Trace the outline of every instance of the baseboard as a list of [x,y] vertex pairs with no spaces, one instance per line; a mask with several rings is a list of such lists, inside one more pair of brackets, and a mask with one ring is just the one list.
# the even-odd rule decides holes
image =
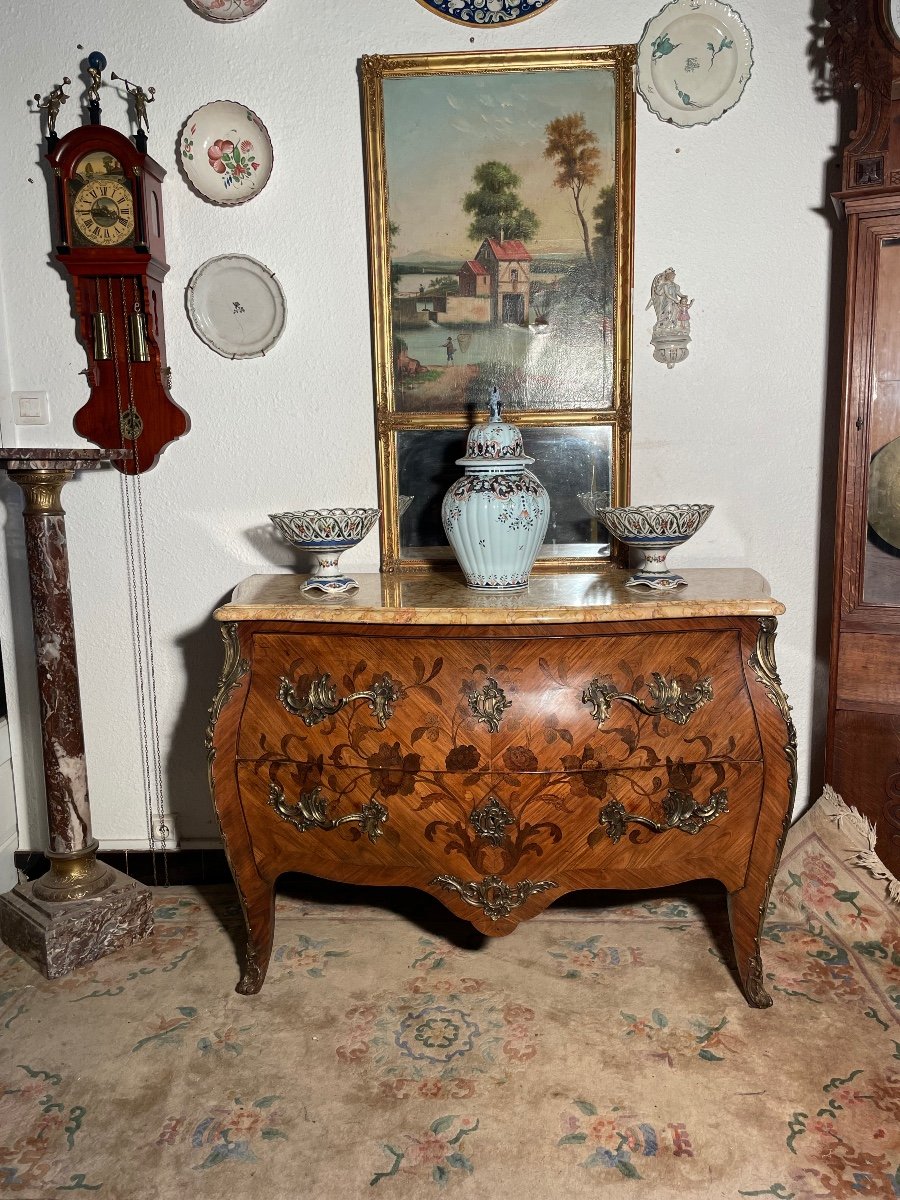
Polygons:
[[0,844],[0,893],[6,892],[15,886],[18,881],[15,858],[18,836],[15,830]]
[[[222,844],[221,839],[213,836],[201,837],[180,837],[173,839],[163,852],[169,854],[184,851],[207,850],[222,850]],[[102,838],[101,853],[118,852],[148,852],[147,841],[146,837],[141,839],[130,838],[120,839]]]
[[[230,883],[232,878],[222,846],[210,848],[194,848],[155,852],[144,850],[117,850],[104,847],[98,852],[98,858],[140,882],[159,886],[172,885],[190,885]],[[49,868],[49,862],[43,852],[19,850],[14,855],[15,866],[30,880],[37,878]]]

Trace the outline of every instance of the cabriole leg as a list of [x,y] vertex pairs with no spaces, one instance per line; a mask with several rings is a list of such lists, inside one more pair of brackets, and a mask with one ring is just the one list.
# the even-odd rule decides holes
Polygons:
[[252,995],[259,992],[265,979],[272,950],[274,927],[274,884],[258,877],[250,882],[243,880],[239,881],[239,888],[247,929],[246,959],[241,979],[236,989],[239,994]]
[[728,912],[738,971],[743,992],[751,1006],[758,1008],[769,1008],[773,1002],[764,985],[760,951],[761,911],[767,899],[767,881],[763,880],[761,885],[750,884],[728,895]]

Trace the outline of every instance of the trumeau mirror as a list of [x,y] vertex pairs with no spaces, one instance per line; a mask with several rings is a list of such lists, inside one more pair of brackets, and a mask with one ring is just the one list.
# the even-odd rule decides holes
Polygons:
[[611,504],[628,503],[631,413],[630,373],[634,150],[633,46],[363,58],[378,455],[383,571],[431,570],[456,563],[441,525],[440,504],[447,487],[463,473],[454,461],[465,453],[466,432],[474,420],[486,418],[488,388],[499,385],[508,418],[520,426],[536,473],[550,492],[552,519],[535,569],[594,570],[615,551],[603,526],[583,512],[578,493],[607,493]]

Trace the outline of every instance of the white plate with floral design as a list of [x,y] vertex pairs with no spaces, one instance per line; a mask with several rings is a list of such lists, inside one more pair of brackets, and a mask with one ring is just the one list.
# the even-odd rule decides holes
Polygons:
[[265,4],[267,0],[189,0],[190,5],[210,20],[220,22],[232,22],[242,20],[256,13]]
[[262,356],[276,343],[284,328],[286,317],[286,302],[281,286],[270,269],[249,256],[235,254],[213,257],[198,268],[189,282],[186,293],[186,307],[191,324],[198,337],[219,354],[232,359],[247,359]]
[[739,14],[727,4],[716,0],[671,0],[646,26],[638,48],[638,88],[650,109],[662,120],[681,126],[705,124],[717,119],[738,101],[750,76],[752,65],[752,43],[750,35]]
[[192,188],[205,198],[219,205],[237,205],[250,200],[264,188],[271,174],[274,155],[269,134],[259,117],[244,105],[236,101],[220,100],[203,105],[189,117],[181,131],[178,150],[181,167]]

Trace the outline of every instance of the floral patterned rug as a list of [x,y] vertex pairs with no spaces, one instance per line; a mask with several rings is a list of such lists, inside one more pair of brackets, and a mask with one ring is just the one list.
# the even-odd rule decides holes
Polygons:
[[731,974],[722,896],[636,898],[626,906],[603,905],[602,894],[555,908],[505,938],[480,941],[428,897],[379,892],[380,908],[362,891],[340,906],[288,879],[278,907],[275,953],[266,984],[258,998],[235,995],[239,913],[230,890],[160,889],[154,936],[142,945],[51,983],[0,946],[0,1193],[33,1199],[85,1192],[104,1200],[175,1200],[211,1197],[342,1200],[376,1194],[395,1200],[441,1195],[548,1200],[552,1197],[776,1197],[782,1200],[900,1196],[900,910],[886,895],[891,882],[850,861],[865,851],[865,832],[838,800],[827,796],[799,821],[790,834],[766,923],[763,966],[775,1007],[760,1012],[745,1005]]

